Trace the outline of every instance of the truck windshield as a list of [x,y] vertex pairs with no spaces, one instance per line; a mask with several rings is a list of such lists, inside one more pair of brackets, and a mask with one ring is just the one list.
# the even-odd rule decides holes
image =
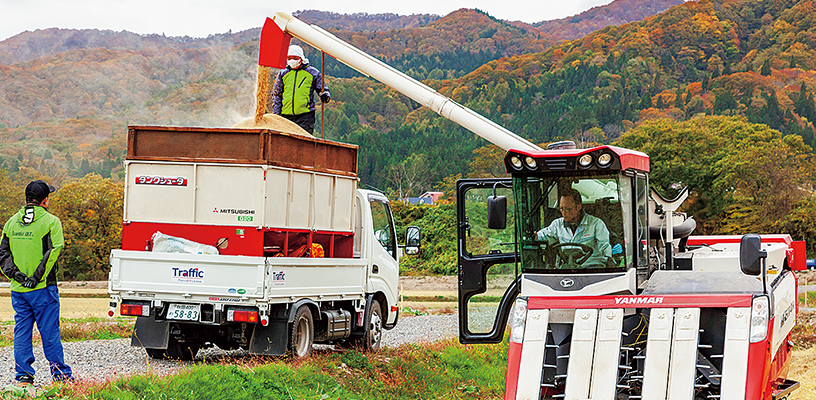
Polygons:
[[631,178],[615,174],[601,175],[596,174],[570,177],[515,177],[513,181],[518,213],[516,221],[522,258],[522,270],[537,270],[536,272],[568,273],[589,272],[612,272],[625,270],[632,258],[629,253],[626,232],[631,231],[631,223],[626,223],[631,217]]

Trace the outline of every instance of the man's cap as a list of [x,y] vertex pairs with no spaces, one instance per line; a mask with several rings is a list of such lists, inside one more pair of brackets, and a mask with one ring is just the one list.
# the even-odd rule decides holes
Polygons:
[[51,193],[55,192],[56,190],[54,187],[41,180],[36,180],[29,183],[26,188],[25,192],[26,198],[39,200],[44,199]]
[[303,50],[300,46],[296,45],[290,45],[289,48],[288,52],[288,56],[296,56],[301,58],[303,64],[308,64],[309,62],[307,58],[305,56]]

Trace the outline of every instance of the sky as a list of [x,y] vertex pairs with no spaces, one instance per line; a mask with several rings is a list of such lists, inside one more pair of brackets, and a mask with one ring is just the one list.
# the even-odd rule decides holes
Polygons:
[[496,18],[504,20],[517,20],[530,23],[561,18],[574,15],[596,6],[608,4],[613,0],[528,0],[509,2],[490,0],[412,0],[408,1],[374,0],[302,0],[298,1],[220,0],[0,0],[0,41],[26,31],[49,28],[96,29],[124,30],[141,34],[164,34],[168,36],[182,36],[201,37],[231,31],[235,32],[262,26],[265,18],[279,11],[290,12],[312,9],[349,14],[359,12],[374,13],[393,13],[401,15],[420,14],[433,14],[444,15],[461,8],[478,8]]

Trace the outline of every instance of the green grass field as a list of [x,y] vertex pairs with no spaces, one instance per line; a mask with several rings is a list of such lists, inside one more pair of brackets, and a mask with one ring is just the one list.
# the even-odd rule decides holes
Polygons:
[[452,340],[424,346],[406,345],[394,349],[388,348],[376,353],[362,353],[352,350],[347,351],[319,352],[305,360],[291,360],[282,358],[249,357],[230,361],[230,365],[195,365],[178,374],[170,376],[142,375],[101,383],[76,383],[52,388],[36,397],[42,399],[70,398],[75,399],[155,399],[159,400],[210,399],[278,399],[282,400],[305,399],[498,399],[503,398],[507,345],[463,346]]

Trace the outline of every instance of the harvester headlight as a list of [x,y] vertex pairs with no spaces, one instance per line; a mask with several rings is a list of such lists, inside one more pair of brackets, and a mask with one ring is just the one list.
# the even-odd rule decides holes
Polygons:
[[588,167],[592,164],[593,159],[591,154],[583,154],[578,160],[579,165],[584,168]]
[[511,326],[511,341],[521,344],[523,341],[526,323],[527,307],[527,299],[521,298],[517,298],[513,307],[513,316]]
[[750,337],[750,342],[753,343],[759,342],[765,340],[767,334],[769,319],[769,301],[767,296],[760,296],[753,299],[751,314]]
[[598,163],[601,167],[605,167],[611,164],[612,160],[612,155],[608,153],[603,153],[605,154],[601,154],[598,158]]
[[516,157],[515,155],[510,157],[510,162],[513,167],[517,170],[521,170],[523,166],[521,159],[517,156]]
[[526,157],[525,158],[525,163],[528,168],[533,170],[537,169],[537,163],[535,159],[532,157],[528,156]]

